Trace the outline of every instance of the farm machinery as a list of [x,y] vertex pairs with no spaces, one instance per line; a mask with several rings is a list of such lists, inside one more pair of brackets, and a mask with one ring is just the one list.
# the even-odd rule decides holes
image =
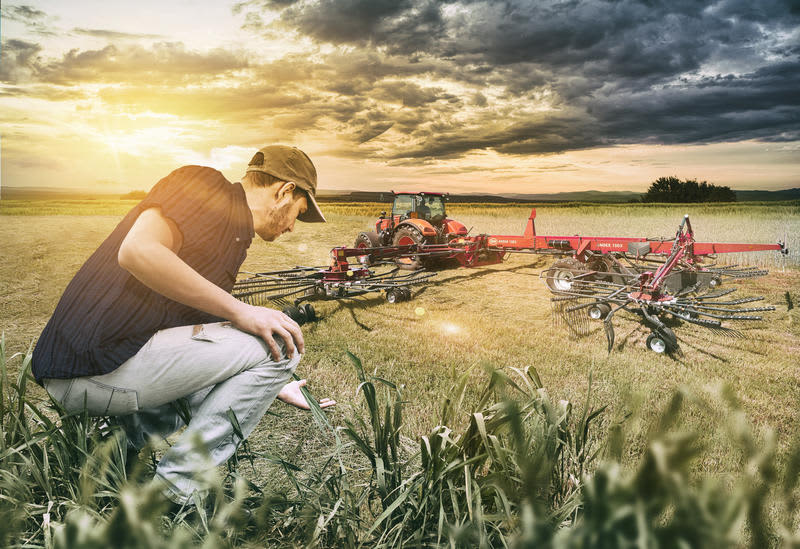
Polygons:
[[[375,225],[375,231],[362,232],[356,237],[354,248],[370,248],[392,246],[400,247],[445,244],[456,238],[466,236],[468,232],[465,226],[459,222],[448,218],[445,205],[447,198],[447,194],[423,192],[404,192],[396,193],[392,190],[393,200],[391,214],[387,216],[386,211],[382,212]],[[436,258],[432,255],[413,255],[401,254],[396,257],[396,264],[402,269],[415,270],[432,265]]]
[[[773,306],[752,306],[764,297],[731,298],[736,288],[721,289],[723,281],[765,275],[765,270],[713,263],[716,254],[775,250],[787,254],[784,244],[741,244],[696,242],[688,214],[681,222],[674,238],[554,236],[537,235],[535,225],[536,210],[532,209],[523,235],[468,235],[463,225],[447,218],[444,212],[444,195],[429,193],[396,193],[391,217],[382,214],[376,225],[377,231],[359,234],[353,247],[336,247],[331,252],[331,264],[326,267],[298,267],[288,270],[256,274],[235,284],[234,296],[255,304],[271,301],[288,305],[285,312],[297,320],[312,320],[315,314],[311,306],[302,302],[317,299],[351,299],[375,292],[385,292],[387,301],[393,303],[410,299],[413,287],[430,282],[437,272],[422,268],[408,271],[409,267],[450,264],[471,268],[500,263],[512,253],[550,255],[558,259],[539,275],[553,295],[551,300],[555,317],[577,335],[588,333],[592,321],[602,321],[610,352],[615,339],[612,321],[619,311],[634,313],[651,331],[646,342],[648,348],[657,353],[675,353],[680,351],[677,337],[670,326],[686,323],[736,337],[741,336],[741,331],[729,326],[762,319],[759,313],[774,310]],[[407,204],[415,208],[420,204],[436,206],[436,216],[417,211],[417,218],[403,208]],[[434,234],[410,230],[411,226],[424,228],[421,221],[434,221]]]

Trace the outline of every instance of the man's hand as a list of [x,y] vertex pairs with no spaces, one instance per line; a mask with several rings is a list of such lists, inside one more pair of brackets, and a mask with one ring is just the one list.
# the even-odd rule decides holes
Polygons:
[[[306,378],[298,381],[294,380],[286,384],[281,390],[277,396],[278,399],[304,410],[309,410],[310,407],[301,391],[301,387],[306,386]],[[336,401],[328,398],[323,398],[318,403],[321,408],[325,408],[336,405]]]
[[242,303],[235,314],[231,319],[232,324],[239,329],[262,338],[270,349],[273,360],[280,360],[280,350],[273,336],[277,334],[285,343],[286,352],[288,357],[293,357],[296,349],[300,354],[304,354],[304,339],[299,325],[285,314],[277,310],[263,307],[254,306]]

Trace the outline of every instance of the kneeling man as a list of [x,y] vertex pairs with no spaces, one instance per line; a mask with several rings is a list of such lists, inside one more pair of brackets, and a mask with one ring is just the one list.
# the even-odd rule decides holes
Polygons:
[[[277,396],[302,407],[298,382],[289,382],[305,348],[299,324],[278,310],[244,304],[230,294],[254,234],[269,242],[292,230],[296,221],[325,222],[315,199],[317,173],[309,157],[297,148],[275,145],[260,149],[251,160],[241,183],[230,183],[219,171],[206,167],[185,165],[158,182],[85,263],[67,287],[33,352],[33,375],[68,412],[83,410],[97,416],[118,416],[134,448],[141,448],[149,436],[165,436],[184,425],[177,401],[184,398],[192,415],[186,429],[159,462],[155,475],[166,496],[177,504],[187,504],[195,491],[201,491],[200,473],[231,458],[241,440],[234,432],[229,414],[234,413],[244,437],[248,437]],[[209,454],[196,453],[196,441],[200,440]],[[210,454],[211,462],[200,458]]]

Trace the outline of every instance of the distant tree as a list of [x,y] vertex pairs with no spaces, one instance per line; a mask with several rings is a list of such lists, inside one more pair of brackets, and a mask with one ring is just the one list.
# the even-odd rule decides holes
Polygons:
[[729,187],[710,184],[705,181],[699,182],[695,179],[688,179],[683,181],[673,176],[668,177],[661,177],[654,181],[642,197],[642,202],[688,203],[705,202],[736,202],[736,194]]
[[135,190],[120,196],[121,199],[132,199],[139,200],[143,199],[147,195],[146,191],[139,190]]

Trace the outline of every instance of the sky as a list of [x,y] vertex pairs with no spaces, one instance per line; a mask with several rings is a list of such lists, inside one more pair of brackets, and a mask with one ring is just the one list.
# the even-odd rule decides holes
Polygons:
[[502,194],[624,190],[643,191],[659,176],[692,178],[740,190],[800,188],[800,0],[759,0],[479,1],[465,0],[279,0],[211,1],[3,0],[0,17],[0,184],[118,192],[147,189],[175,168],[188,164],[209,165],[236,182],[256,149],[275,142],[301,147],[316,163],[321,190],[421,190]]

